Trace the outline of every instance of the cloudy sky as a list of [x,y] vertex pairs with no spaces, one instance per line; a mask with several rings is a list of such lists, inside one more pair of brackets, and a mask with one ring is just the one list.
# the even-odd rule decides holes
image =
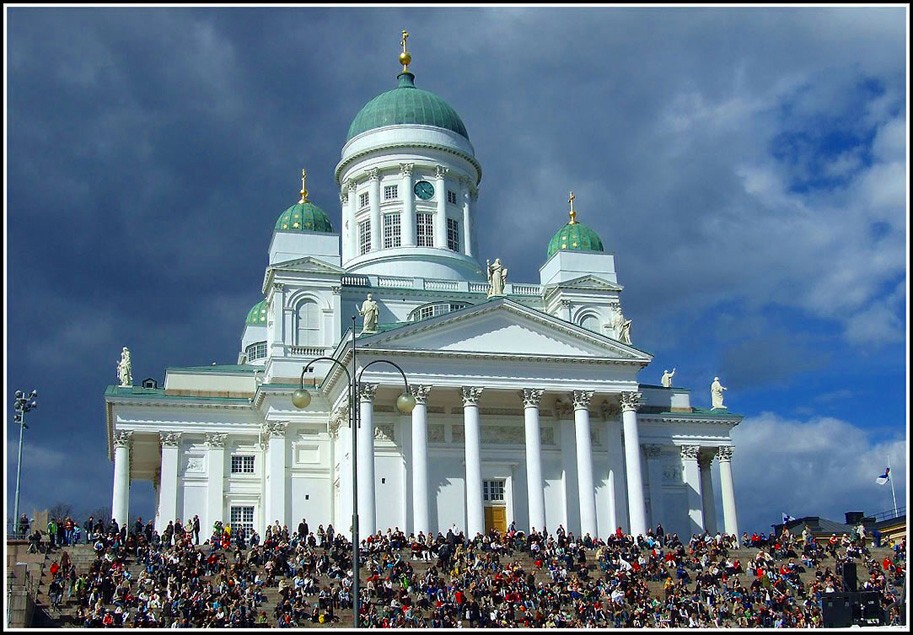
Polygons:
[[[300,168],[308,168],[310,197],[339,225],[339,200],[333,174],[351,119],[368,100],[396,85],[400,31],[407,28],[417,86],[441,95],[462,115],[483,170],[476,225],[481,259],[501,257],[514,282],[536,282],[550,236],[567,221],[567,192],[574,189],[580,220],[596,230],[615,259],[635,346],[655,356],[640,381],[656,385],[664,368],[677,368],[676,384],[693,388],[693,405],[709,408],[709,384],[716,374],[727,388],[726,405],[746,418],[735,430],[734,474],[741,529],[769,530],[782,512],[842,519],[844,511],[880,512],[892,508],[890,487],[874,483],[889,461],[900,506],[906,501],[908,322],[907,8],[855,8],[31,8],[6,6],[5,314],[7,515],[13,507],[19,429],[9,424],[13,390],[40,390],[39,407],[28,415],[22,466],[21,507],[26,512],[66,501],[80,514],[111,505],[113,466],[106,456],[104,397],[122,346],[132,349],[135,379],[162,378],[167,367],[236,362],[245,315],[258,300],[274,220],[298,198]],[[151,487],[140,483],[132,490],[131,515],[153,515]]]

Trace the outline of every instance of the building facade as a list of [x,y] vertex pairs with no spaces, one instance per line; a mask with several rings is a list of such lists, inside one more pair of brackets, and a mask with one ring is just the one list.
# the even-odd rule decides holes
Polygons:
[[[442,98],[416,87],[404,38],[397,85],[368,102],[352,121],[336,170],[342,223],[337,233],[326,213],[309,199],[304,173],[299,201],[280,214],[274,229],[259,300],[246,317],[237,364],[166,369],[164,386],[110,386],[105,393],[109,453],[114,465],[113,518],[128,521],[130,482],[151,479],[157,493],[156,525],[199,515],[204,528],[218,521],[262,529],[276,521],[293,529],[302,518],[347,532],[357,496],[361,535],[394,526],[409,532],[445,531],[453,525],[471,535],[515,521],[519,529],[564,527],[575,534],[642,533],[658,524],[686,536],[705,530],[738,533],[731,468],[731,430],[742,419],[725,408],[692,408],[689,389],[639,383],[638,376],[653,359],[631,342],[630,321],[624,318],[614,258],[594,231],[578,220],[572,194],[568,220],[548,242],[538,282],[510,282],[500,261],[481,263],[475,238],[476,206],[482,171],[461,118]],[[407,416],[394,407],[404,385],[400,367],[417,404]],[[303,384],[313,397],[306,409],[295,408],[291,395]],[[718,468],[723,517],[717,518],[711,468]],[[351,408],[358,408],[357,454],[352,456]],[[353,380],[359,384],[354,400],[349,386]]]

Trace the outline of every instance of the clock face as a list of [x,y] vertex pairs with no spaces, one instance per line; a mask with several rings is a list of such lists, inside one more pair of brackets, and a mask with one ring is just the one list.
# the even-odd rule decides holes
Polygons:
[[420,181],[415,184],[414,189],[416,196],[423,200],[428,200],[432,198],[434,194],[434,187],[429,181]]

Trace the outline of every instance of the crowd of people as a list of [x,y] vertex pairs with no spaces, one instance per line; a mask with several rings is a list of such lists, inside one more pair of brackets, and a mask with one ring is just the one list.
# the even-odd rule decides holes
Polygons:
[[[900,592],[905,577],[906,537],[895,542],[890,558],[873,559],[866,536],[855,533],[818,542],[808,534],[751,535],[701,534],[683,540],[659,526],[640,536],[625,535],[620,528],[608,537],[577,536],[561,527],[551,533],[517,531],[513,523],[506,533],[494,531],[468,539],[453,526],[446,533],[407,535],[396,527],[363,538],[360,548],[360,623],[367,627],[453,628],[466,627],[823,627],[825,594],[841,591],[843,562],[855,562],[860,568],[859,589],[878,592],[889,623],[901,623]],[[300,627],[312,623],[338,622],[340,610],[350,612],[354,604],[351,541],[328,524],[313,531],[304,520],[293,530],[275,523],[260,533],[217,523],[201,543],[199,518],[184,524],[177,518],[159,534],[153,523],[137,519],[131,528],[90,518],[80,533],[72,519],[49,523],[52,580],[48,592],[53,610],[61,611],[65,597],[75,608],[76,624],[88,627]],[[81,532],[96,554],[90,566],[80,571],[67,552],[68,547],[80,541]]]

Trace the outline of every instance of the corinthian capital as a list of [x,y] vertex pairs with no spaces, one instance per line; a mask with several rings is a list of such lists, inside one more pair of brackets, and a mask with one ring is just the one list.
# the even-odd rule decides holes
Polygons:
[[160,442],[163,447],[177,447],[179,444],[183,433],[177,432],[160,432]]
[[426,404],[428,396],[432,387],[429,385],[420,385],[412,384],[410,387],[411,394],[415,399],[417,404]]
[[574,409],[587,409],[595,391],[578,390],[574,390],[572,394]]
[[359,400],[363,402],[373,402],[379,384],[359,383],[358,393],[359,395]]
[[461,395],[464,406],[477,405],[484,387],[464,386],[461,389]]
[[400,171],[403,176],[411,176],[413,172],[414,168],[414,163],[400,163]]
[[724,446],[717,449],[717,457],[720,462],[730,462],[732,458],[734,448],[731,446]]
[[438,164],[435,168],[435,176],[438,178],[442,178],[448,173],[449,169]]
[[620,395],[622,410],[625,411],[636,411],[642,403],[642,393],[638,392],[622,392]]
[[379,172],[378,168],[372,168],[368,170],[367,169],[366,173],[368,177],[371,181],[377,181],[379,178]]
[[122,431],[116,433],[113,440],[115,448],[121,448],[125,447],[129,449],[130,448],[133,431]]
[[288,422],[274,421],[269,421],[264,424],[264,433],[267,438],[285,438],[287,430]]
[[220,433],[211,433],[206,435],[205,443],[208,447],[216,449],[224,448],[226,438],[228,434]]
[[646,444],[642,446],[647,457],[650,458],[656,458],[660,456],[662,449],[660,445],[654,444]]
[[538,407],[540,403],[544,390],[540,389],[523,389],[522,396],[524,407]]
[[682,446],[680,449],[681,455],[682,460],[697,460],[699,456],[700,446]]

